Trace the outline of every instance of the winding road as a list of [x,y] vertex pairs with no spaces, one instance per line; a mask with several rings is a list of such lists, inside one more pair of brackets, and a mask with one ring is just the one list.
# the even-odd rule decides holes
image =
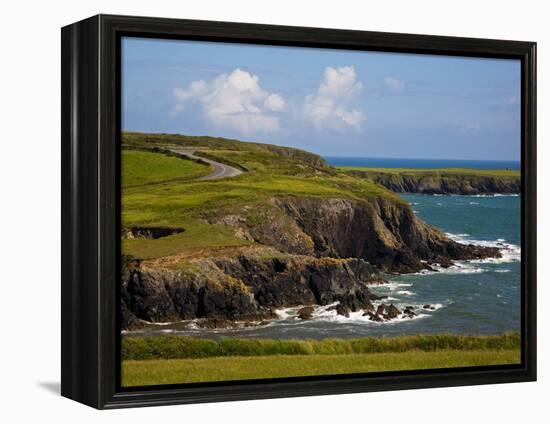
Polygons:
[[195,156],[193,150],[173,149],[169,149],[173,152],[179,155],[186,156],[192,159],[198,160],[204,163],[207,163],[213,167],[213,171],[209,174],[202,177],[195,179],[198,180],[212,180],[233,177],[241,174],[242,171],[234,167],[224,164],[205,158],[199,156]]

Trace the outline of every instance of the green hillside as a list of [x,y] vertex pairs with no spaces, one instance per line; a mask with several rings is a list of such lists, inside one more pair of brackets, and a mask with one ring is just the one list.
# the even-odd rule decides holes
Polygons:
[[[186,231],[159,239],[131,238],[123,240],[123,253],[135,258],[146,259],[176,254],[191,249],[228,247],[247,245],[253,243],[236,236],[233,228],[212,222],[216,216],[233,213],[243,217],[251,226],[269,218],[270,214],[277,213],[269,204],[270,199],[279,196],[295,196],[341,198],[363,200],[377,196],[389,198],[403,204],[399,197],[374,182],[349,175],[327,166],[323,159],[316,155],[300,150],[276,146],[207,137],[195,137],[125,133],[123,137],[122,169],[123,173],[122,214],[122,226],[127,229],[152,228],[174,228]],[[245,171],[239,176],[217,180],[199,181],[195,179],[208,173],[208,166],[175,156],[167,150],[174,147],[194,150],[197,156],[202,155],[220,162],[237,166]]]

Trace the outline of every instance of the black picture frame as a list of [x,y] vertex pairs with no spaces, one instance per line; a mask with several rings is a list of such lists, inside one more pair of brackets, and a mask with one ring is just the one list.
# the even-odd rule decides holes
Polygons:
[[[536,42],[526,42],[265,25],[105,15],[98,15],[62,28],[62,123],[61,132],[62,154],[62,357],[61,395],[99,409],[142,406],[334,394],[343,393],[532,381],[536,378]],[[124,389],[120,387],[119,331],[120,191],[119,177],[120,97],[120,38],[125,35],[161,38],[341,49],[517,59],[521,61],[521,139],[522,249],[521,253],[522,289],[521,335],[522,339],[522,361],[520,365],[351,375],[226,383],[159,386]]]

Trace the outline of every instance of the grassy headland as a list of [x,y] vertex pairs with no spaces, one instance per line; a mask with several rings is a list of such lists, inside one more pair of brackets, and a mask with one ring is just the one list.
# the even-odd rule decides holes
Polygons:
[[435,169],[387,168],[339,167],[338,169],[348,174],[368,179],[377,183],[395,192],[404,193],[402,192],[432,194],[478,194],[519,193],[521,189],[520,184],[520,171],[505,169],[479,169],[457,168]]
[[[270,145],[207,137],[196,137],[176,135],[151,135],[136,133],[123,133],[123,164],[122,223],[125,228],[154,227],[178,228],[186,231],[159,239],[128,239],[123,241],[123,253],[138,259],[153,259],[195,249],[241,246],[253,243],[235,235],[235,229],[213,222],[212,215],[239,214],[251,225],[258,225],[276,211],[269,205],[269,199],[279,196],[342,198],[361,200],[374,197],[386,197],[403,204],[399,197],[375,183],[339,172],[325,164],[324,160],[318,156],[301,150]],[[247,171],[237,177],[211,181],[197,181],[196,178],[208,173],[208,167],[193,161],[175,157],[164,153],[171,147],[184,147],[208,158],[237,166]]]

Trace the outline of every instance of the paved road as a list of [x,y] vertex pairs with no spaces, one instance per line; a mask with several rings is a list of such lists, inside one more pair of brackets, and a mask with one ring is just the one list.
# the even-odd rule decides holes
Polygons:
[[212,172],[205,176],[199,178],[196,180],[211,180],[224,178],[237,176],[243,172],[231,166],[224,164],[205,158],[199,156],[195,156],[193,150],[173,149],[169,149],[174,153],[198,160],[210,164],[214,168]]

